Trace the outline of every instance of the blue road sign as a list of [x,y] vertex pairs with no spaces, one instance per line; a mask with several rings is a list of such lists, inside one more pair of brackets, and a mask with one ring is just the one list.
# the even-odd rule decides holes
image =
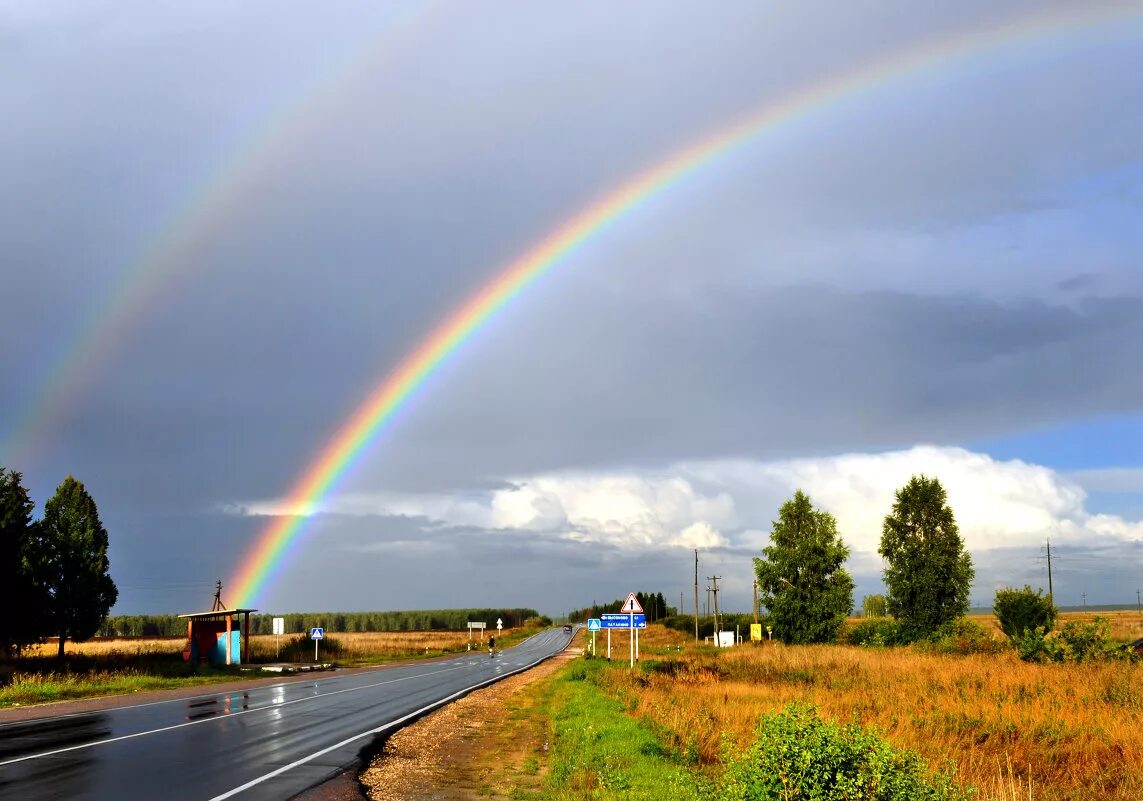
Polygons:
[[645,614],[636,614],[634,615],[618,613],[601,614],[601,628],[606,629],[627,629],[631,627],[632,617],[635,628],[646,629],[646,618]]
[[589,619],[587,629],[592,632],[601,630],[602,627],[600,619]]
[[320,640],[324,638],[324,631],[323,627],[315,627],[310,629],[310,638],[314,640]]

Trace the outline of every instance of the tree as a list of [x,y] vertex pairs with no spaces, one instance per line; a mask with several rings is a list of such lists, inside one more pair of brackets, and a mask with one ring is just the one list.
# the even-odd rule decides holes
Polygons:
[[1018,637],[1028,632],[1034,632],[1043,635],[1050,631],[1056,619],[1056,610],[1050,597],[1044,596],[1042,590],[1033,591],[1030,586],[1026,585],[1022,590],[1007,587],[996,591],[993,612],[997,616],[1002,631],[1010,638]]
[[887,614],[887,606],[886,597],[882,594],[867,595],[863,598],[862,607],[864,617],[885,617]]
[[22,483],[21,473],[0,468],[0,610],[0,651],[8,655],[37,640],[41,624],[37,614],[44,606],[32,578],[28,557],[36,525],[32,518],[34,504]]
[[49,630],[59,635],[59,657],[63,657],[65,640],[84,641],[94,634],[117,599],[117,589],[109,574],[108,535],[99,518],[96,505],[82,483],[69,475],[59,486],[52,498],[47,501],[39,533],[35,572],[48,594]]
[[834,641],[841,625],[852,606],[853,580],[842,566],[850,552],[837,534],[835,518],[827,512],[815,509],[807,495],[799,490],[779,509],[779,520],[773,523],[770,544],[762,550],[763,558],[754,558],[754,565],[759,584],[760,600],[768,610],[778,637],[785,643],[820,643]]
[[921,476],[912,477],[906,485],[897,491],[892,511],[884,520],[879,552],[888,562],[883,575],[888,591],[888,612],[901,623],[901,633],[908,640],[922,639],[968,612],[970,589],[974,576],[971,556],[966,552],[945,490],[938,479]]

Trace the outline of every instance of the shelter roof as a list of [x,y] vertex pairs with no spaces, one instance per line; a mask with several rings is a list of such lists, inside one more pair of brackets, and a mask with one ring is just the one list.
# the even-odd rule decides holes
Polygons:
[[243,614],[249,614],[257,611],[256,609],[248,608],[237,608],[233,609],[228,609],[205,612],[181,614],[176,617],[187,619],[201,619],[222,618],[230,615]]

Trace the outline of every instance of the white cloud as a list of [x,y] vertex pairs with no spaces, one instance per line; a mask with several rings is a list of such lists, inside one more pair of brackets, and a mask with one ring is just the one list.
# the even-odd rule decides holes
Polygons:
[[[1143,522],[1087,511],[1085,490],[1069,477],[1046,467],[1016,460],[1001,461],[960,448],[921,445],[904,451],[776,461],[726,460],[676,463],[667,470],[548,474],[514,478],[506,488],[485,492],[452,495],[440,493],[356,493],[336,497],[325,503],[320,511],[364,515],[398,515],[427,518],[437,524],[546,535],[586,543],[603,543],[630,550],[667,547],[698,548],[740,547],[756,551],[765,545],[779,505],[799,487],[838,519],[839,530],[853,552],[854,565],[874,570],[883,517],[892,507],[895,490],[919,472],[942,480],[969,550],[978,555],[1001,548],[1038,548],[1048,536],[1057,544],[1096,545],[1143,538]],[[281,502],[246,505],[256,514],[283,511]]]
[[[950,447],[918,446],[908,450],[877,454],[852,454],[829,457],[772,462],[734,461],[684,465],[683,470],[708,482],[736,486],[735,499],[752,489],[780,497],[771,501],[773,508],[797,488],[805,490],[817,504],[837,516],[840,531],[853,550],[875,552],[880,538],[882,521],[893,504],[895,490],[919,472],[939,478],[947,491],[967,546],[974,551],[1041,544],[1047,535],[1059,540],[1077,540],[1114,530],[1108,525],[1093,526],[1093,517],[1084,509],[1085,494],[1081,487],[1049,468],[1016,460],[1000,462],[987,455]],[[1143,525],[1121,521],[1124,536],[1143,536]],[[759,528],[761,520],[748,521]]]

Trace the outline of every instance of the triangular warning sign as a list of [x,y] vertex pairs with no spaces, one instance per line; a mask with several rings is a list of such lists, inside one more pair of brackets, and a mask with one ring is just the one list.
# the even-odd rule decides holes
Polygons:
[[643,608],[636,597],[635,593],[630,593],[622,606],[620,612],[628,614],[641,614],[644,612]]

